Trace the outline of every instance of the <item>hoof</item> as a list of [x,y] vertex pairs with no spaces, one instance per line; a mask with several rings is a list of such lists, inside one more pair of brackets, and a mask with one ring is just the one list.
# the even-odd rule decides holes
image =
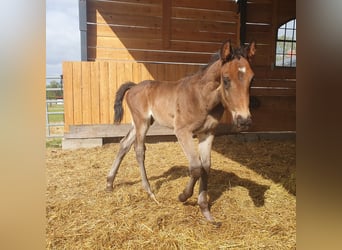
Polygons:
[[182,193],[178,196],[179,201],[181,202],[185,202],[188,198]]
[[151,193],[150,196],[151,199],[152,197],[152,200],[156,202],[158,206],[159,204],[160,206],[160,204],[153,193]]
[[113,191],[113,187],[111,186],[107,186],[105,190],[108,192],[112,192]]
[[222,222],[219,222],[214,221],[210,222],[210,223],[217,228],[220,228],[222,224]]

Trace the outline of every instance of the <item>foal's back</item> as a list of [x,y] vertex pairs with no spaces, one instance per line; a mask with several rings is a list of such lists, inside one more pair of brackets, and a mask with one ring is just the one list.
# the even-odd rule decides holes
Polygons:
[[148,120],[152,118],[161,125],[172,128],[174,127],[174,119],[176,115],[177,109],[177,92],[181,81],[173,82],[167,82],[159,81],[147,80],[141,82],[128,91],[126,99],[129,107],[132,114],[132,117],[135,123],[139,120]]

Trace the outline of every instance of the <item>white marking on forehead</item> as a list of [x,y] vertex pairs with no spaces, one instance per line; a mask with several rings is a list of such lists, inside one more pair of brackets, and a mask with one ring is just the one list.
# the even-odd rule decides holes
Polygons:
[[243,73],[246,73],[246,67],[239,67],[238,70],[239,71]]

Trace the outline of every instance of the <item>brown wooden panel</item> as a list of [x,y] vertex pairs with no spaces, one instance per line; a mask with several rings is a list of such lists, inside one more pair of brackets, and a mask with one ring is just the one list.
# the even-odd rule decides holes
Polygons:
[[295,18],[296,16],[296,0],[289,0],[285,1],[278,1],[277,4],[278,5],[277,12],[277,26],[279,26],[283,24],[289,20]]
[[119,50],[111,50],[104,48],[88,48],[88,58],[91,60],[106,60],[129,61],[154,62],[171,62],[180,63],[178,62],[187,63],[205,63],[209,61],[211,53],[184,53],[180,52],[158,51],[144,51],[140,50],[136,51],[130,51],[118,49]]
[[270,96],[261,96],[257,97],[260,102],[260,107],[255,109],[251,109],[252,119],[252,125],[249,131],[296,131],[296,96],[276,96],[278,97]]
[[274,0],[248,0],[249,3],[258,4],[272,4],[273,1],[274,3]]
[[278,87],[252,87],[250,91],[250,95],[253,96],[295,96],[296,94],[296,89],[292,88]]
[[81,74],[82,74],[81,78],[81,82],[82,88],[81,87],[82,99],[82,124],[90,124],[92,123],[91,104],[91,77],[90,64],[86,62],[81,62]]
[[72,82],[73,76],[73,67],[72,62],[63,62],[63,84],[64,92],[63,90],[64,108],[64,131],[67,132],[69,131],[69,124],[74,124],[73,113],[73,80]]
[[82,87],[81,63],[73,64],[73,65],[73,75],[72,79],[73,83],[73,101],[74,119],[74,123],[75,125],[82,124],[82,92],[80,91]]
[[92,124],[100,124],[100,82],[99,71],[100,63],[98,62],[90,62],[92,63],[87,62],[90,64],[91,76],[91,104],[92,120]]
[[133,63],[132,66],[132,76],[133,76],[132,80],[133,82],[138,83],[142,81],[143,80],[145,79],[142,79],[142,70],[143,64],[139,63]]
[[[114,48],[124,49],[125,48],[130,49],[153,50],[163,50],[162,39],[144,39],[136,38],[120,39],[116,37],[103,37],[89,36],[88,41],[88,46],[93,48],[98,47],[113,49]],[[171,41],[169,51],[201,52],[205,52],[212,53],[218,50],[221,46],[221,42],[215,42],[187,41]]]
[[216,21],[222,21],[229,22],[238,20],[238,15],[236,12],[230,11],[221,11],[211,10],[195,9],[189,8],[173,7],[172,10],[172,16],[176,18],[191,19],[196,19]]
[[232,43],[236,45],[237,38],[236,33],[224,33],[206,32],[202,32],[194,30],[192,31],[188,30],[188,31],[183,30],[179,28],[175,27],[172,31],[172,39],[178,40],[197,41],[202,41],[215,42],[220,41],[221,43],[227,39],[231,39]]
[[97,11],[101,13],[105,13],[115,15],[115,14],[124,15],[130,15],[133,13],[138,13],[145,16],[151,16],[153,17],[158,16],[162,16],[162,12],[161,3],[160,5],[148,4],[143,4],[131,3],[120,1],[113,1],[109,2],[105,1],[89,1],[87,4],[87,15],[93,15],[91,14]]
[[200,9],[218,10],[227,11],[237,12],[238,8],[238,7],[235,1],[219,0],[210,0],[212,1],[204,0],[198,0],[194,1],[184,0],[174,0],[173,2],[173,6]]
[[290,88],[296,88],[296,80],[294,79],[287,80],[285,79],[262,79],[255,77],[254,81],[252,82],[252,86],[255,87],[273,87]]
[[161,28],[162,18],[163,17],[148,16],[138,15],[116,14],[115,14],[104,12],[93,11],[88,14],[87,19],[88,22],[101,24],[116,25],[135,26],[148,27]]
[[112,61],[108,63],[109,65],[108,71],[109,77],[109,108],[108,106],[109,112],[109,123],[113,123],[114,121],[114,108],[113,110],[114,105],[115,95],[118,88],[117,79],[117,63],[113,61]]
[[100,89],[100,123],[103,124],[108,124],[110,123],[109,118],[109,80],[108,66],[108,62],[101,62],[99,63],[100,67],[99,69]]
[[[113,3],[122,2],[134,4],[144,4],[148,5],[149,4],[156,5],[161,4],[162,0],[105,0],[108,2],[115,2]],[[88,0],[88,2],[98,2],[100,1],[94,0]]]
[[172,21],[172,25],[173,29],[177,28],[178,30],[202,32],[211,32],[232,33],[236,33],[236,21],[235,23],[231,22],[216,22],[209,20],[196,20],[190,19],[186,20],[180,19],[173,19]]
[[264,3],[250,3],[248,4],[247,5],[247,22],[254,23],[264,23],[271,24],[272,22],[272,4]]
[[272,26],[269,24],[253,23],[250,23],[246,24],[246,31],[247,35],[248,33],[259,32],[271,32]]
[[161,30],[157,28],[136,27],[132,26],[116,26],[102,25],[88,24],[88,31],[90,36],[102,36],[117,37],[121,39],[126,38],[138,38],[138,37],[146,39],[161,39]]
[[[256,41],[258,47],[258,44],[265,44],[269,45],[273,43],[274,39],[271,35],[271,33],[265,32],[250,32],[246,34],[246,41]],[[256,56],[258,55],[260,54],[256,54]]]

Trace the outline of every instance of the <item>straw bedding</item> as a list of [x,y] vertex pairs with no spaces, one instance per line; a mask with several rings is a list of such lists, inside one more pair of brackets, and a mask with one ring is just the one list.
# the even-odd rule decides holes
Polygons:
[[[209,181],[209,194],[212,214],[218,222],[222,222],[221,227],[216,227],[204,220],[197,205],[197,195],[192,196],[185,204],[178,201],[178,195],[184,188],[188,180],[188,163],[177,142],[146,143],[146,166],[151,186],[160,204],[151,200],[142,188],[139,170],[136,163],[133,148],[123,161],[114,184],[114,192],[105,192],[106,177],[119,146],[118,142],[107,144],[100,148],[72,150],[47,149],[47,169],[46,214],[47,218],[46,241],[46,249],[296,249],[295,146],[295,141],[274,141],[262,140],[243,143],[228,136],[215,137],[212,153],[212,168]],[[198,184],[194,192],[197,194]]]

